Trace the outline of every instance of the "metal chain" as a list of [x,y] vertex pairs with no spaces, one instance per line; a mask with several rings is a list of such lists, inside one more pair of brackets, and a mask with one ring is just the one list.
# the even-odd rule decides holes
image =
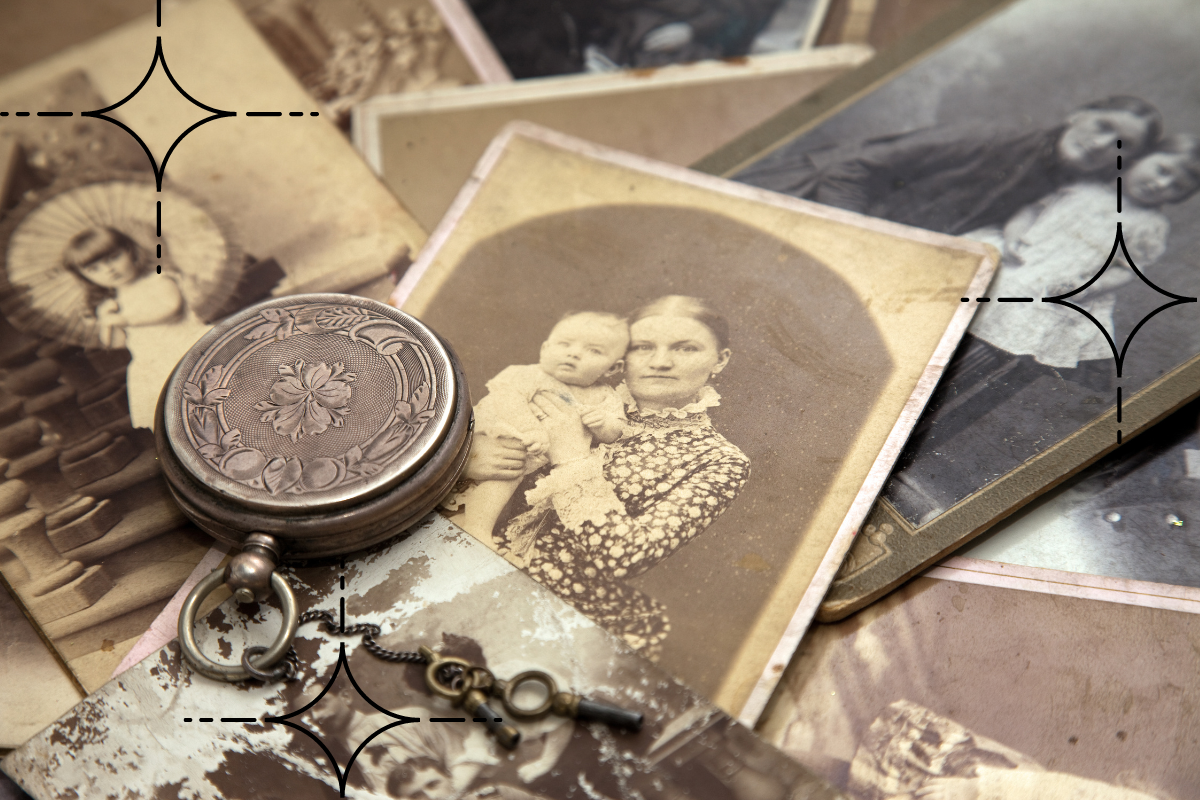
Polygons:
[[[360,623],[343,627],[339,625],[332,611],[313,609],[300,614],[297,626],[319,621],[325,633],[333,635],[360,635],[364,648],[377,658],[394,663],[428,663],[426,658],[418,652],[390,650],[379,645],[373,638],[381,633],[381,627],[370,623]],[[299,658],[293,646],[275,668],[268,670],[261,670],[251,664],[250,659],[267,651],[266,647],[250,647],[243,652],[242,666],[251,676],[261,681],[296,680],[299,668]]]

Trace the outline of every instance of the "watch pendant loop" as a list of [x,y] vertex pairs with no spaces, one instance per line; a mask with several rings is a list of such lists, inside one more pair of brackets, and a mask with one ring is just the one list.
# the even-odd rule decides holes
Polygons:
[[[203,600],[225,581],[226,569],[218,568],[200,581],[188,595],[181,608],[178,627],[181,651],[189,666],[201,674],[213,679],[234,682],[250,678],[251,674],[240,664],[220,664],[210,659],[202,653],[196,640],[194,630],[199,607]],[[259,670],[265,670],[280,661],[288,652],[294,639],[299,622],[296,598],[287,580],[274,570],[270,575],[271,588],[279,599],[283,615],[283,624],[275,639],[253,666]]]

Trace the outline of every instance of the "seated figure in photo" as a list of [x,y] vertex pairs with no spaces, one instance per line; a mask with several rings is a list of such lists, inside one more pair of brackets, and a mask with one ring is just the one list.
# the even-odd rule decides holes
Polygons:
[[912,702],[902,700],[891,703],[871,724],[858,747],[850,767],[850,795],[871,800],[1040,800],[1051,798],[1073,800],[1164,800],[1162,795],[1045,768],[1033,758],[972,731],[952,719]]
[[1118,151],[1129,162],[1154,149],[1162,130],[1162,117],[1151,103],[1133,96],[1112,96],[1084,104],[1070,113],[1061,124],[1048,129],[1007,129],[988,121],[944,125],[832,147],[805,149],[802,142],[787,146],[734,177],[741,182],[884,219],[953,235],[963,235],[980,228],[1005,225],[1016,212],[1065,186],[1087,178],[1115,179]]
[[[128,376],[129,385],[162,386],[178,360],[209,328],[190,308],[181,285],[183,277],[164,257],[162,274],[156,274],[151,256],[132,237],[111,227],[85,229],[71,238],[63,254],[63,266],[87,284],[102,345],[112,348],[128,348],[133,355]],[[154,399],[145,393],[130,393],[131,417],[134,427],[153,428]]]
[[[970,333],[1011,354],[1032,356],[1038,363],[1050,367],[1073,369],[1090,360],[1103,360],[1105,369],[1112,357],[1111,347],[1092,321],[1075,310],[1040,301],[1042,297],[1060,296],[1083,286],[1105,262],[1114,245],[1114,227],[1096,223],[1116,215],[1114,187],[1087,179],[1067,186],[1017,212],[1005,226],[972,231],[968,236],[996,245],[1003,257],[988,293],[994,297],[1033,297],[1034,304],[1017,309],[994,302],[980,306]],[[1159,207],[1188,200],[1200,187],[1200,137],[1178,133],[1162,140],[1154,150],[1132,164],[1124,183],[1123,208],[1119,216],[1125,248],[1130,260],[1143,272],[1165,253],[1170,223]],[[1119,250],[1112,264],[1081,298],[1075,300],[1113,337],[1115,290],[1136,278]]]

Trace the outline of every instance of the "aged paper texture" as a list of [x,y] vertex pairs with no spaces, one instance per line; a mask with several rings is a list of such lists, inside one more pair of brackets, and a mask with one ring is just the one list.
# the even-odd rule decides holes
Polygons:
[[[424,233],[370,173],[334,125],[273,56],[236,8],[224,0],[194,0],[166,5],[161,29],[152,15],[5,79],[0,92],[0,204],[0,513],[0,571],[83,686],[98,689],[206,552],[211,541],[184,520],[159,477],[149,425],[162,383],[183,352],[218,318],[267,296],[310,290],[346,290],[384,278],[405,265],[424,239]],[[81,112],[103,109],[132,93],[154,61],[157,36],[173,78],[198,100],[238,115],[203,124],[171,150],[160,193],[147,155],[126,130]],[[208,115],[177,93],[159,65],[138,95],[111,114],[137,132],[160,164],[181,131]],[[284,113],[274,118],[246,116],[264,110]],[[68,113],[68,117],[36,116],[43,111]]]
[[839,624],[814,626],[800,647],[760,727],[765,737],[860,800],[920,797],[973,797],[983,800],[1078,797],[1118,800],[1168,800],[1193,796],[1200,779],[1194,748],[1197,722],[1191,698],[1200,687],[1200,617],[1194,614],[1074,596],[922,577]]
[[[507,680],[527,670],[543,670],[563,689],[645,714],[638,734],[550,715],[533,721],[513,721],[496,700],[496,712],[519,728],[523,739],[514,751],[504,750],[470,714],[427,691],[423,665],[384,662],[367,651],[358,637],[331,635],[310,624],[300,628],[296,644],[302,665],[297,682],[229,685],[200,676],[181,664],[175,644],[164,648],[94,694],[2,763],[5,770],[36,798],[99,794],[258,800],[264,796],[337,797],[339,782],[330,758],[346,776],[344,796],[455,800],[592,798],[598,800],[674,800],[678,798],[789,798],[793,800],[839,800],[841,794],[650,664],[442,518],[431,516],[406,540],[346,561],[296,567],[290,574],[301,608],[337,609],[344,599],[346,624],[371,623],[383,628],[377,643],[402,652],[427,644],[443,655],[463,658]],[[198,642],[215,657],[235,655],[279,624],[279,612],[270,606],[238,607],[230,601],[198,624]],[[290,720],[319,739],[267,719],[299,711],[316,700],[310,709]],[[347,660],[339,665],[340,644]]]
[[652,71],[570,76],[460,91],[437,91],[407,96],[379,97],[356,106],[353,129],[356,146],[421,224],[432,231],[494,136],[509,122],[522,119],[595,142],[679,165],[686,166],[871,57],[873,51],[863,46],[840,46],[788,54],[748,58],[735,63],[713,62],[673,66]]
[[[521,124],[502,134],[397,291],[396,299],[447,337],[463,361],[476,402],[477,433],[466,491],[449,503],[459,523],[681,679],[752,721],[781,671],[876,490],[873,482],[888,466],[971,310],[957,298],[987,279],[994,252],[985,247],[818,208]],[[555,366],[561,340],[584,337],[599,346],[577,372]],[[518,448],[523,461],[508,473],[495,466],[495,453]],[[539,426],[536,415],[554,416],[558,436]],[[582,407],[572,428],[561,419],[576,402]],[[542,407],[527,404],[539,391]]]

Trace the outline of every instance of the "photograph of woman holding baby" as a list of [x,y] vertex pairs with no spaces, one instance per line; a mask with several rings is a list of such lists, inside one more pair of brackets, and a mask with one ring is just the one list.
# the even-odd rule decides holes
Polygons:
[[[667,295],[633,312],[627,326],[618,318],[596,318],[590,334],[574,314],[560,322],[541,350],[556,354],[549,366],[567,373],[589,357],[588,338],[608,343],[607,353],[616,353],[616,360],[595,349],[607,372],[624,357],[624,381],[614,390],[626,409],[621,437],[610,443],[599,442],[586,405],[569,392],[559,393],[537,386],[529,398],[546,440],[544,466],[529,475],[537,481],[500,516],[491,531],[500,552],[536,575],[546,585],[640,652],[655,659],[671,626],[663,604],[625,582],[646,571],[699,535],[734,502],[750,475],[749,458],[715,429],[706,411],[721,401],[711,382],[731,360],[728,322],[700,298]],[[487,435],[488,418],[484,415],[468,477],[482,483],[517,481],[526,474],[531,447],[511,434]],[[566,322],[569,337],[578,328],[578,338],[559,354],[553,348]]]
[[680,200],[673,182],[535,144],[532,132],[512,145],[520,155],[488,175],[544,175],[545,185],[574,186],[562,178],[563,161],[609,191],[608,201],[582,203],[566,190],[546,205],[519,203],[487,181],[442,248],[422,255],[392,298],[454,344],[471,393],[476,429],[465,478],[441,511],[462,528],[629,646],[727,708],[741,708],[794,619],[808,614],[837,568],[833,540],[854,535],[848,512],[870,505],[863,479],[874,470],[880,484],[888,471],[876,463],[949,320],[962,303],[880,301],[908,281],[935,295],[949,282],[972,280],[986,250],[960,251],[809,214],[808,207],[783,208],[772,195],[745,201],[714,194],[711,207]]

